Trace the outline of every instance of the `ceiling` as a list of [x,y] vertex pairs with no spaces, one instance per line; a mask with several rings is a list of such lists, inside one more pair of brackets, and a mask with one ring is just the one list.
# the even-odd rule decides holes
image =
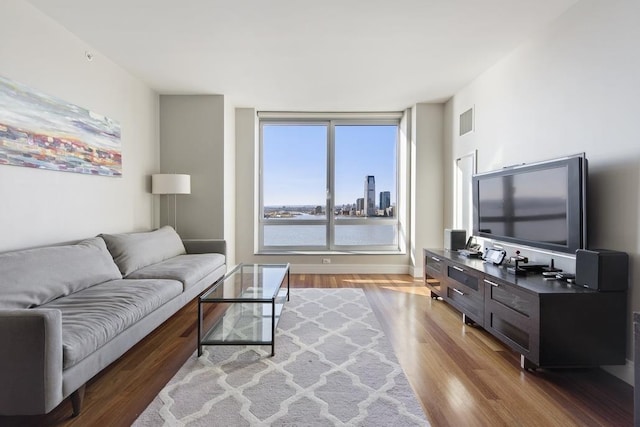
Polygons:
[[576,0],[274,0],[26,0],[84,41],[97,58],[106,56],[162,94],[223,94],[230,105],[277,111],[382,111],[401,110],[415,103],[444,101],[572,6]]

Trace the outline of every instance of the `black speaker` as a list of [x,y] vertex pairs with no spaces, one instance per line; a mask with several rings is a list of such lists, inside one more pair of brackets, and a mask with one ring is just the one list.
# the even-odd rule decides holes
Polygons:
[[464,249],[466,245],[466,230],[444,229],[444,248],[448,250],[455,250]]
[[620,291],[628,289],[629,274],[628,265],[628,254],[623,252],[602,249],[584,250],[580,249],[576,251],[576,263],[575,284],[600,291]]

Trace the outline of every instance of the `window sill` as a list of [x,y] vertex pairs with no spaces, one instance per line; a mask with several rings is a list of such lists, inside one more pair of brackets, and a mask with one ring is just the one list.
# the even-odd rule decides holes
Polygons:
[[368,255],[406,255],[406,251],[397,250],[377,251],[358,250],[332,251],[319,251],[297,250],[266,250],[261,251],[254,251],[254,255],[297,255],[308,256],[331,255],[339,256]]

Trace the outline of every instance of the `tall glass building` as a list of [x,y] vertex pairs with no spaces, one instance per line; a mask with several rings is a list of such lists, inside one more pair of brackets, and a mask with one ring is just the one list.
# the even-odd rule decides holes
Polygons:
[[375,177],[370,175],[366,177],[365,182],[365,196],[366,216],[376,216],[375,193]]
[[390,191],[381,191],[380,194],[379,205],[379,209],[383,211],[391,206]]
[[364,198],[358,198],[356,201],[356,215],[360,215],[358,216],[364,215]]

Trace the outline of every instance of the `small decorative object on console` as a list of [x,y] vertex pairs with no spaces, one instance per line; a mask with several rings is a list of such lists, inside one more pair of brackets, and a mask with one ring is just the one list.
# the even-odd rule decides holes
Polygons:
[[470,236],[467,241],[464,249],[459,249],[458,254],[470,258],[482,258],[482,253],[480,250],[481,246],[475,242],[474,236]]
[[444,248],[448,250],[457,250],[465,248],[466,236],[466,230],[460,229],[444,229]]
[[475,250],[462,249],[458,251],[459,255],[470,258],[481,258],[482,256],[482,252]]
[[506,255],[506,251],[502,249],[496,248],[486,248],[483,258],[484,261],[493,263],[495,265],[501,265]]
[[550,273],[563,271],[560,269],[555,267],[554,263],[554,259],[552,258],[548,266],[542,269],[543,273],[543,274],[546,272]]
[[517,276],[522,275],[526,275],[526,270],[522,268],[519,265],[520,262],[524,263],[528,263],[528,258],[520,255],[520,251],[516,251],[516,255],[510,258],[510,260],[514,265],[507,268],[507,272],[513,274]]
[[527,265],[522,265],[519,267],[525,271],[525,272],[530,273],[541,273],[546,271],[547,265],[543,264],[525,264]]
[[561,272],[559,272],[555,275],[556,279],[566,281],[569,283],[573,283],[575,280],[575,274],[571,273]]
[[576,272],[575,283],[586,288],[602,291],[624,291],[628,289],[629,285],[629,257],[627,253],[613,250],[599,249],[593,249],[589,250],[580,250],[576,251]]

